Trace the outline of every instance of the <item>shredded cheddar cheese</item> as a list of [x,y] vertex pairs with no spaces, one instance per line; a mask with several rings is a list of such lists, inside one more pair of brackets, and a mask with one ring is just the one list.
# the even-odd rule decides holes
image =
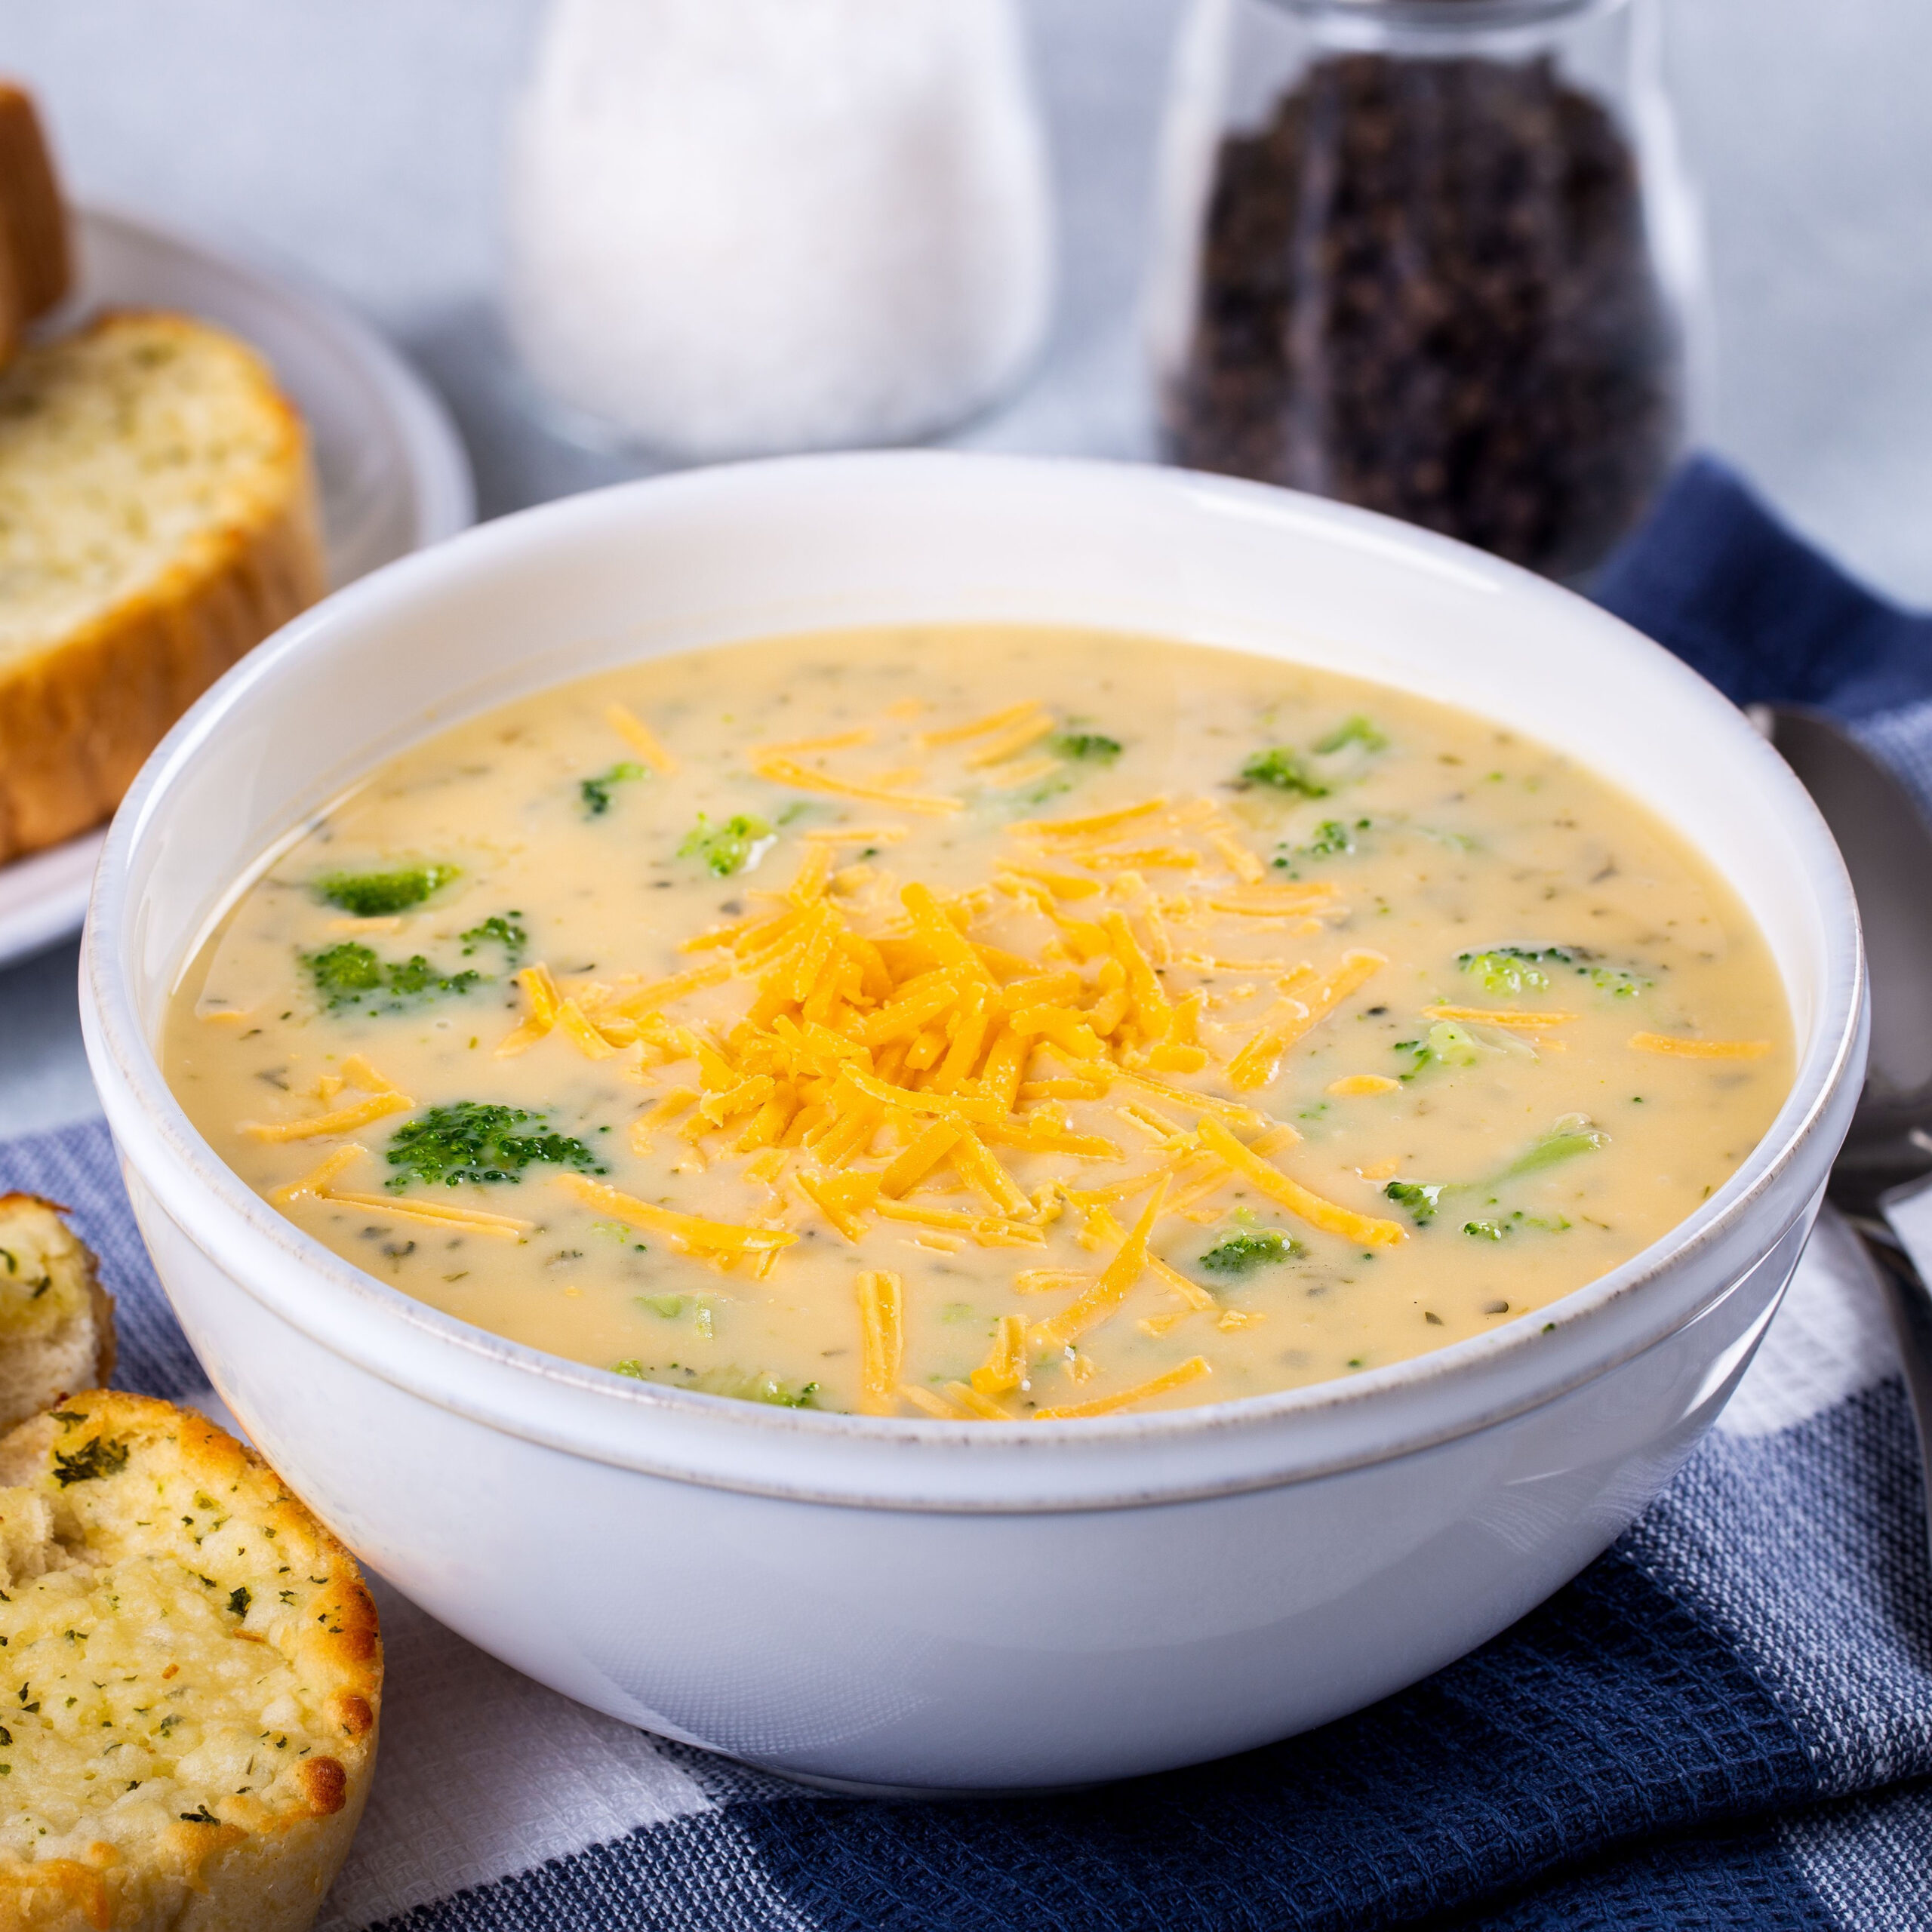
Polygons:
[[1229,1065],[1229,1080],[1238,1088],[1250,1089],[1266,1085],[1275,1078],[1282,1053],[1324,1020],[1387,961],[1383,955],[1357,949],[1347,954],[1334,973],[1310,984],[1299,972],[1282,983],[1297,996],[1284,997]]
[[737,1226],[681,1213],[647,1202],[584,1176],[568,1173],[560,1177],[561,1184],[591,1206],[620,1221],[666,1235],[685,1251],[709,1257],[761,1253],[789,1246],[798,1238],[789,1231]]
[[899,1398],[932,1419],[952,1421],[971,1420],[968,1414],[930,1390],[912,1385],[903,1385],[897,1392]]
[[1185,1312],[1212,1312],[1217,1306],[1212,1294],[1158,1257],[1149,1255],[1148,1270],[1185,1302]]
[[790,757],[812,752],[845,749],[869,743],[875,734],[871,728],[863,727],[839,733],[769,743],[751,748],[746,755],[752,764],[773,757]]
[[1035,783],[1060,770],[1062,761],[1051,756],[1042,756],[998,765],[983,774],[987,782],[1002,789],[1010,789]]
[[967,1417],[986,1421],[1005,1422],[1014,1420],[1012,1415],[996,1401],[967,1382],[950,1381],[943,1385],[944,1393]]
[[1160,796],[1120,808],[1083,817],[1053,820],[1036,820],[1017,823],[1011,829],[1017,837],[1038,839],[1055,845],[1064,841],[1086,839],[1100,833],[1109,833],[1121,825],[1165,811],[1168,802],[1164,796]]
[[853,844],[862,847],[883,847],[901,842],[908,835],[907,828],[897,826],[875,826],[855,827],[842,826],[807,828],[799,835],[807,844]]
[[994,1397],[1021,1386],[1024,1378],[1026,1325],[1023,1317],[1016,1312],[999,1317],[994,1342],[986,1362],[973,1373],[970,1380],[974,1389],[984,1396]]
[[467,1208],[460,1205],[328,1188],[321,1191],[324,1198],[374,1210],[437,1226],[454,1227],[491,1235],[518,1238],[528,1235],[535,1224],[525,1220]]
[[[242,1122],[239,1131],[254,1139],[267,1143],[285,1143],[311,1138],[331,1137],[350,1132],[389,1115],[413,1109],[415,1102],[375,1072],[362,1056],[351,1055],[343,1061],[342,1081],[355,1084],[365,1097],[318,1115],[280,1122]],[[331,1094],[342,1090],[340,1083],[330,1090]]]
[[1152,1198],[1118,1251],[1094,1285],[1066,1309],[1032,1327],[1027,1337],[1030,1345],[1044,1349],[1062,1349],[1115,1312],[1146,1269],[1148,1238],[1165,1202],[1170,1180],[1164,1176]]
[[546,964],[540,963],[518,972],[513,978],[525,995],[527,1008],[524,1020],[500,1042],[495,1051],[499,1057],[509,1057],[521,1053],[552,1031],[562,1004],[562,997]]
[[1404,1229],[1394,1222],[1360,1214],[1318,1196],[1254,1155],[1211,1117],[1202,1122],[1201,1140],[1231,1170],[1310,1225],[1371,1245],[1397,1245],[1407,1238]]
[[327,1198],[334,1179],[367,1152],[361,1145],[352,1143],[334,1151],[309,1174],[271,1192],[267,1198],[278,1208],[285,1208],[303,1198]]
[[698,991],[723,983],[731,977],[732,967],[721,961],[652,982],[613,998],[608,1011],[630,1019],[640,1019]]
[[1764,1040],[1705,1040],[1640,1032],[1632,1035],[1628,1044],[1635,1050],[1657,1054],[1693,1058],[1740,1059],[1761,1057],[1771,1051],[1771,1042]]
[[1130,1407],[1183,1386],[1213,1373],[1206,1358],[1196,1355],[1175,1367],[1134,1387],[1084,1402],[1042,1408],[1034,1412],[1037,1420],[1072,1420],[1102,1416]]
[[955,744],[1013,727],[1037,715],[1047,720],[1042,729],[1051,729],[1051,715],[1038,700],[1029,700],[958,725],[919,734],[917,741],[922,748],[930,749]]
[[863,1358],[863,1385],[867,1413],[891,1414],[895,1407],[903,1350],[902,1318],[903,1281],[897,1274],[886,1271],[863,1271],[857,1275],[856,1286],[860,1311]]
[[1041,709],[1019,718],[964,759],[968,770],[980,770],[1001,764],[1029,749],[1054,728],[1051,715]]
[[678,762],[642,720],[622,703],[613,703],[605,710],[606,721],[645,761],[662,776],[674,776],[680,768]]
[[1479,1023],[1515,1029],[1531,1029],[1574,1022],[1577,1016],[1571,1012],[1559,1011],[1535,1011],[1438,1004],[1423,1008],[1426,1016],[1432,1020]]
[[870,804],[885,805],[924,815],[947,816],[964,810],[964,801],[955,798],[917,794],[878,784],[867,784],[840,780],[810,769],[789,758],[774,756],[753,764],[755,774],[769,782],[801,789],[820,792]]

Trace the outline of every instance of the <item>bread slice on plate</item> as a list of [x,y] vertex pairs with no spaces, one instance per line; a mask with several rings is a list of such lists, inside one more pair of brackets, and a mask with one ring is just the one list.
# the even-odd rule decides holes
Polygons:
[[66,839],[109,816],[148,753],[189,703],[245,652],[319,595],[325,586],[314,485],[304,426],[254,351],[220,330],[175,314],[127,311],[105,315],[78,334],[29,348],[0,374],[0,863]]
[[0,1433],[58,1404],[72,1392],[103,1386],[112,1373],[115,1355],[111,1298],[100,1284],[93,1255],[65,1226],[56,1204],[31,1194],[0,1194]]
[[7,1932],[298,1932],[311,1924],[353,1835],[373,1772],[383,1666],[374,1610],[354,1561],[254,1454],[202,1417],[145,1397],[96,1391],[76,1396],[0,1439],[0,1925]]
[[27,324],[54,306],[68,293],[72,276],[72,252],[67,217],[50,153],[32,97],[17,85],[0,81],[0,364],[12,358]]

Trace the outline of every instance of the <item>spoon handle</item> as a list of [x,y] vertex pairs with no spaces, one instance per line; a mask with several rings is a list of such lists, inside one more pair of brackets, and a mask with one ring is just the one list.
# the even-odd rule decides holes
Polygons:
[[1880,1213],[1897,1244],[1897,1251],[1879,1271],[1884,1280],[1906,1380],[1917,1425],[1926,1490],[1929,1554],[1932,1554],[1932,1288],[1927,1284],[1932,1281],[1932,1181],[1887,1193],[1880,1203]]

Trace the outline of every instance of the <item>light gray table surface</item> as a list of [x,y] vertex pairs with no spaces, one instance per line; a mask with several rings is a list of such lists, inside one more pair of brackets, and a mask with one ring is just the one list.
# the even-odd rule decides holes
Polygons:
[[[298,264],[389,332],[444,393],[471,448],[485,516],[641,472],[644,466],[580,451],[549,435],[530,410],[493,310],[500,143],[506,108],[526,62],[540,0],[0,0],[0,69],[31,83],[48,110],[67,179],[80,196],[149,213]],[[1712,437],[1795,521],[1871,580],[1901,597],[1932,602],[1932,121],[1924,105],[1932,60],[1932,10],[1921,0],[1665,0],[1669,72],[1709,232],[1720,358]],[[1179,0],[1026,0],[1054,149],[1062,223],[1061,295],[1054,339],[1032,380],[999,409],[950,439],[963,447],[1144,457],[1151,449],[1134,306],[1144,254],[1152,145]],[[77,949],[69,943],[0,974],[0,1137],[87,1117],[97,1110],[80,1045],[74,989]]]

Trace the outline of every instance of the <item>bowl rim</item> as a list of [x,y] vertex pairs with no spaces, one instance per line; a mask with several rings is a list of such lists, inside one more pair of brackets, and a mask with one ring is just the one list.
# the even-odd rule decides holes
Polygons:
[[[157,1164],[260,1260],[288,1263],[368,1327],[372,1346],[352,1352],[365,1367],[422,1398],[508,1433],[618,1466],[724,1487],[891,1508],[1093,1507],[1100,1503],[911,1499],[899,1483],[823,1484],[690,1467],[622,1432],[516,1412],[515,1392],[562,1394],[619,1425],[657,1414],[774,1447],[841,1442],[871,1457],[885,1447],[973,1462],[991,1475],[1017,1455],[1029,1463],[1171,1446],[1246,1432],[1292,1430],[1422,1392],[1481,1382],[1543,1343],[1637,1297],[1738,1231],[1823,1131],[1843,1129],[1863,1056],[1867,1001],[1857,908],[1840,856],[1809,795],[1740,712],[1669,652],[1574,593],[1450,539],[1355,507],[1236,479],[1126,462],[947,451],[889,450],[760,459],[638,479],[539,505],[478,526],[379,570],[326,598],[246,656],[176,724],[141,771],[111,826],[91,895],[79,973],[87,1048],[122,1158],[140,1174]],[[513,1342],[423,1303],[355,1268],[286,1220],[232,1173],[192,1127],[168,1086],[134,1002],[127,955],[130,878],[140,852],[164,817],[170,792],[232,711],[291,663],[319,653],[390,606],[462,579],[473,559],[509,564],[601,518],[614,530],[652,506],[768,484],[809,491],[833,473],[881,472],[894,488],[977,471],[996,490],[1001,473],[1170,497],[1178,515],[1191,506],[1272,519],[1350,548],[1367,547],[1570,614],[1586,610],[1600,635],[1677,683],[1676,700],[1701,712],[1734,756],[1758,760],[1760,778],[1782,801],[1793,857],[1829,914],[1814,1029],[1775,1121],[1723,1188],[1648,1248],[1552,1303],[1484,1333],[1346,1378],[1148,1414],[985,1425],[776,1407],[629,1379]],[[1393,1458],[1493,1426],[1597,1378],[1686,1326],[1736,1284],[1730,1276],[1715,1288],[1568,1374],[1537,1378],[1527,1393],[1466,1407],[1453,1418],[1340,1455],[1305,1454],[1264,1475],[1200,1484],[1135,1480],[1115,1500],[1130,1505],[1297,1481]],[[482,1395],[408,1378],[374,1345],[387,1335],[497,1378]],[[345,1355],[341,1335],[297,1322],[323,1346]],[[234,1275],[251,1296],[269,1299],[260,1281]],[[1770,1251],[1799,1214],[1755,1248]]]

